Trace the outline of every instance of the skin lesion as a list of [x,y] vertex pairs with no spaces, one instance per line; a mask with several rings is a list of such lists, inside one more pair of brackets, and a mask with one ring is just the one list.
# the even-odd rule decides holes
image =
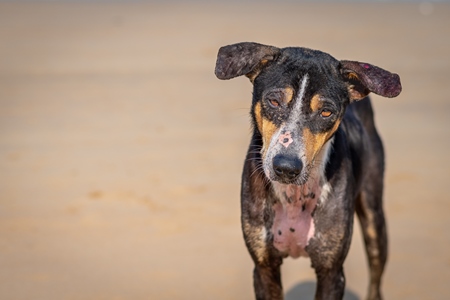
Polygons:
[[279,136],[278,141],[281,145],[282,144],[286,149],[293,141],[290,130],[285,132],[281,132],[283,133]]

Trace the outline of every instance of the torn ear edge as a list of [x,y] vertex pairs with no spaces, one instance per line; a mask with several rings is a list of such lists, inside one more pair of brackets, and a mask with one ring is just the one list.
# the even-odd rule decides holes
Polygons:
[[355,72],[350,71],[346,71],[342,74],[346,80],[346,82],[351,102],[352,101],[357,101],[362,99],[366,97],[370,92],[370,90],[364,85]]

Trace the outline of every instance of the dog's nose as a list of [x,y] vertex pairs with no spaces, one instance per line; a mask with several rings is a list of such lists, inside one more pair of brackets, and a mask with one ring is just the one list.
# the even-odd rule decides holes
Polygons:
[[276,174],[280,179],[284,180],[291,181],[298,177],[301,172],[302,168],[302,163],[300,159],[296,157],[281,155],[276,155],[273,160],[273,168]]

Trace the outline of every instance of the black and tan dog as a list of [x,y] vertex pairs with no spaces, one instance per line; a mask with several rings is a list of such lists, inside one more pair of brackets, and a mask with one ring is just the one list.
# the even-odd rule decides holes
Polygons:
[[245,241],[254,263],[254,288],[257,299],[283,299],[280,270],[283,258],[304,256],[309,257],[318,279],[315,299],[341,299],[344,293],[345,281],[343,266],[351,241],[354,211],[361,223],[370,269],[370,279],[368,299],[381,299],[380,283],[387,256],[387,238],[382,203],[384,163],[383,146],[375,127],[370,100],[365,97],[371,92],[387,97],[396,97],[401,91],[399,76],[372,65],[353,61],[340,61],[325,53],[304,48],[279,48],[253,43],[240,43],[220,48],[214,73],[220,79],[229,79],[245,74],[254,85],[251,112],[254,130],[243,170],[241,195],[242,227]]

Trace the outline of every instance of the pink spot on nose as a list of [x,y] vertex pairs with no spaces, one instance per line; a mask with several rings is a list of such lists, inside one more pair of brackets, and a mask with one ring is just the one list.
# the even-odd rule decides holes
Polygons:
[[366,69],[369,69],[370,67],[370,65],[366,64],[365,65],[364,63],[360,65]]
[[280,144],[287,148],[293,141],[293,140],[291,136],[291,132],[289,131],[285,131],[287,132],[283,133],[280,135],[278,140]]

